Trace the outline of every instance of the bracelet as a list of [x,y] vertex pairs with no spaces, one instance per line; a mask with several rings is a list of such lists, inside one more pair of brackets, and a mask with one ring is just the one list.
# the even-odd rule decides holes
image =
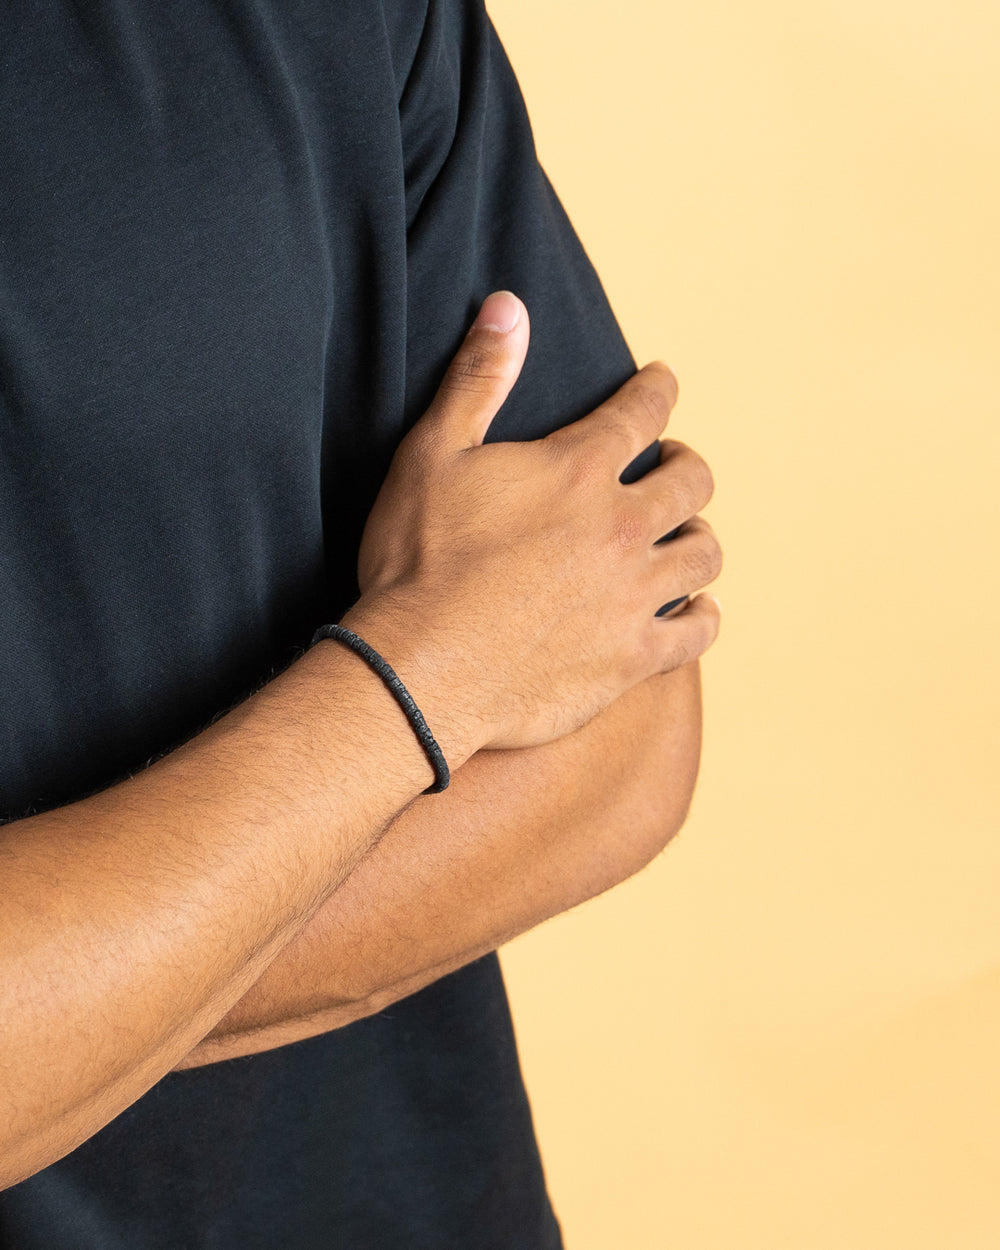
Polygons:
[[357,653],[383,681],[398,702],[411,725],[433,768],[436,782],[422,792],[425,794],[442,792],[450,783],[450,773],[445,757],[414,700],[390,665],[368,644],[351,631],[334,623],[318,629],[312,639],[311,646],[323,639],[329,638],[341,641]]

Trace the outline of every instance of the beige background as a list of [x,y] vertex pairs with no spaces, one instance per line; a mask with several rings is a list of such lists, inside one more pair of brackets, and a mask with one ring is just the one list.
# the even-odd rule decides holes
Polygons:
[[1000,841],[997,837],[1000,607],[996,552],[1000,445],[1000,5],[962,0],[839,0],[835,3],[626,0],[491,0],[489,8],[523,85],[541,158],[597,267],[637,359],[666,358],[682,383],[671,433],[699,448],[716,470],[717,496],[707,513],[726,547],[722,637],[704,662],[707,726],[701,781],[682,836],[641,876],[512,944],[502,954],[545,1163],[569,1250],[989,1250],[1000,1247]]

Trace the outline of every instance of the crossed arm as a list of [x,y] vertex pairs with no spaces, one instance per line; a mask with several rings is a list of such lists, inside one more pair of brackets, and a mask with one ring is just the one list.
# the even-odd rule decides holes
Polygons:
[[515,936],[625,880],[649,862],[679,829],[686,815],[697,775],[701,735],[700,668],[695,660],[668,674],[656,675],[634,687],[578,732],[541,747],[511,751],[480,751],[455,773],[448,791],[418,801],[405,810],[299,935],[179,1067],[192,1067],[269,1049],[333,1029],[374,1013],[503,944]]
[[[6,1030],[0,1084],[11,1115],[2,1117],[0,1187],[29,1175],[97,1131],[172,1068],[278,1046],[373,1012],[633,873],[663,846],[684,818],[698,765],[700,718],[696,658],[714,641],[718,621],[709,596],[697,595],[668,622],[654,624],[650,606],[715,578],[719,545],[696,513],[712,494],[707,466],[681,443],[661,442],[661,463],[637,486],[623,487],[619,475],[667,419],[677,389],[667,369],[649,365],[604,405],[555,439],[481,446],[475,433],[499,406],[524,355],[485,325],[470,332],[429,411],[401,444],[365,529],[375,586],[343,619],[412,678],[458,779],[450,793],[420,799],[429,769],[406,719],[372,672],[347,649],[323,642],[216,723],[136,776],[68,806],[27,818],[0,840],[8,895],[0,919]],[[393,570],[413,550],[426,556],[423,577],[407,582]],[[518,623],[500,637],[494,624],[513,597],[525,597]],[[576,557],[549,566],[554,543]],[[679,537],[661,547],[652,538],[674,528]],[[506,489],[482,491],[484,477]]]
[[[38,1170],[93,1134],[169,1070],[279,1046],[371,1014],[531,927],[624,879],[653,857],[682,823],[697,770],[701,715],[697,661],[638,683],[582,728],[543,747],[462,754],[450,791],[414,802],[430,772],[404,718],[374,676],[349,653],[330,645],[315,650],[218,723],[134,778],[84,801],[23,821],[1,849],[9,891],[2,916],[4,1036],[1,1064],[0,1189]],[[352,853],[362,829],[386,830],[364,857]],[[446,721],[447,694],[430,710]],[[310,706],[315,723],[305,729],[302,708]]]

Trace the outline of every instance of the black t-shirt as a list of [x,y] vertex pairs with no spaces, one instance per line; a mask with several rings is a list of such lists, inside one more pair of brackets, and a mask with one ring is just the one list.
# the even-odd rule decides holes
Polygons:
[[[511,68],[480,0],[211,0],[195,5],[123,0],[4,0],[0,17],[0,819],[6,823],[71,802],[128,776],[191,736],[294,659],[318,625],[336,619],[356,597],[355,563],[363,524],[399,439],[425,408],[484,296],[506,286],[526,301],[533,331],[526,366],[488,438],[534,438],[579,417],[614,391],[636,368],[595,274],[535,155],[528,118]],[[561,1243],[544,1184],[498,963],[492,954],[371,1018],[276,1051],[167,1076],[134,1106],[62,1161],[0,1195],[2,1250],[275,1250],[549,1250]]]

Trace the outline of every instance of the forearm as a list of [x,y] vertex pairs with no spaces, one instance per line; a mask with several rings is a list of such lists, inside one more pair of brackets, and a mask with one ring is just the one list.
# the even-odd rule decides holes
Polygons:
[[4,902],[0,918],[0,1016],[3,1026],[0,1086],[0,1188],[58,1158],[124,1109],[178,1062],[257,980],[399,811],[432,780],[429,766],[397,704],[361,660],[337,644],[324,643],[203,733],[133,778],[78,803],[17,822],[0,831]]
[[693,662],[670,674],[656,676],[633,688],[577,733],[542,747],[512,752],[480,752],[464,765],[445,794],[411,805],[247,994],[180,1066],[194,1066],[269,1048],[341,1026],[390,1004],[542,922],[622,881],[651,860],[683,823],[696,779],[700,748],[701,712],[698,664]]

